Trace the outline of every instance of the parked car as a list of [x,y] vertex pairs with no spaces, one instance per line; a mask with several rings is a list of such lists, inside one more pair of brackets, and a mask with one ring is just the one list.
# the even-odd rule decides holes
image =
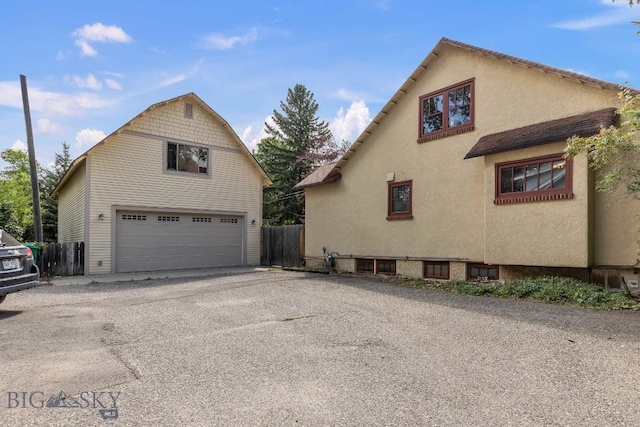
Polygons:
[[7,232],[0,228],[0,304],[4,301],[7,294],[31,288],[39,285],[40,274],[31,249],[22,244]]

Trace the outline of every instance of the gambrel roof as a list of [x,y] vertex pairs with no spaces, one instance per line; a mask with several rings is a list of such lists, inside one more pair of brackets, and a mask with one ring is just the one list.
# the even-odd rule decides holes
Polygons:
[[89,153],[97,147],[108,142],[112,137],[121,133],[134,121],[155,109],[174,102],[178,102],[187,99],[191,100],[194,104],[200,106],[212,116],[216,121],[220,123],[238,147],[238,148],[250,161],[262,177],[264,186],[272,184],[271,180],[252,154],[226,120],[224,120],[221,116],[194,93],[191,92],[186,94],[153,104],[93,146],[74,160],[65,174],[54,190],[54,195],[62,187],[67,180],[86,158]]

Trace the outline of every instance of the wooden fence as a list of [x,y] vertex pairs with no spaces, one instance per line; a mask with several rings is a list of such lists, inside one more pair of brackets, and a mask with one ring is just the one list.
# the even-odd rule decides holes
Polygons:
[[262,227],[262,241],[261,264],[269,266],[274,265],[291,267],[296,266],[300,266],[304,257],[304,230],[303,225],[290,225],[286,226]]
[[84,275],[84,242],[72,242],[70,243],[45,243],[44,249],[39,253],[37,262],[41,276],[51,277],[60,276],[67,276]]

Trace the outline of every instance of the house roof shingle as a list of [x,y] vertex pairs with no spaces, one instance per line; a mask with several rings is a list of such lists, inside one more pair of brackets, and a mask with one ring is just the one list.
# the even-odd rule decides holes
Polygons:
[[331,163],[319,167],[316,169],[301,181],[292,188],[295,190],[299,190],[323,184],[334,182],[341,178],[341,174],[339,173],[330,174],[335,166],[335,163]]
[[575,135],[585,137],[597,134],[602,127],[608,127],[615,124],[616,108],[608,108],[574,116],[539,123],[488,135],[482,136],[467,154],[466,159],[547,144],[555,142],[563,141]]

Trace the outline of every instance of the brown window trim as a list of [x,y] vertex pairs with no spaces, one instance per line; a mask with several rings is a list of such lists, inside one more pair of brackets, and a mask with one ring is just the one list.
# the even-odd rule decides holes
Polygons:
[[[475,118],[475,78],[467,80],[419,97],[418,125],[419,127],[418,138],[417,143],[425,142],[462,133],[474,130]],[[450,90],[461,88],[470,84],[470,122],[454,127],[449,127],[449,119],[448,115],[449,111],[448,94]],[[423,101],[427,99],[432,98],[439,95],[443,95],[443,109],[442,113],[443,117],[442,129],[434,132],[424,133],[423,112]]]
[[467,263],[467,280],[477,280],[478,276],[472,277],[471,272],[472,268],[480,268],[495,269],[496,273],[495,278],[493,279],[488,279],[491,280],[499,280],[499,266],[497,265],[492,265],[480,263]]
[[[388,214],[386,218],[388,220],[409,220],[413,218],[412,213],[412,199],[413,197],[412,180],[406,180],[404,181],[396,182],[392,182],[388,183]],[[395,187],[406,186],[407,184],[409,187],[409,194],[408,203],[409,207],[408,211],[398,212],[392,212],[392,189]]]
[[[423,278],[440,279],[449,280],[450,276],[450,261],[423,261]],[[447,273],[438,275],[435,274],[436,266],[441,274],[443,265],[447,267]],[[427,272],[427,268],[429,265],[433,266],[434,274],[428,276]]]
[[[495,166],[495,195],[494,204],[505,204],[565,199],[573,199],[573,194],[572,189],[573,163],[571,158],[565,158],[564,154],[560,153],[557,154],[537,157],[508,162],[497,163]],[[514,192],[508,193],[501,193],[502,183],[502,169],[529,165],[535,163],[552,162],[558,160],[565,160],[565,187],[561,188],[554,188],[539,190]]]
[[[392,275],[396,275],[397,273],[396,264],[396,260],[387,260],[380,259],[376,260],[376,273],[379,274]],[[380,272],[381,268],[381,265],[387,265],[391,266],[392,265],[393,272],[381,271]],[[384,271],[387,267],[382,267]]]
[[[355,262],[355,268],[357,273],[374,274],[375,272],[375,260],[373,259],[356,259]],[[371,263],[371,270],[366,270],[359,268],[361,267],[361,263]]]

